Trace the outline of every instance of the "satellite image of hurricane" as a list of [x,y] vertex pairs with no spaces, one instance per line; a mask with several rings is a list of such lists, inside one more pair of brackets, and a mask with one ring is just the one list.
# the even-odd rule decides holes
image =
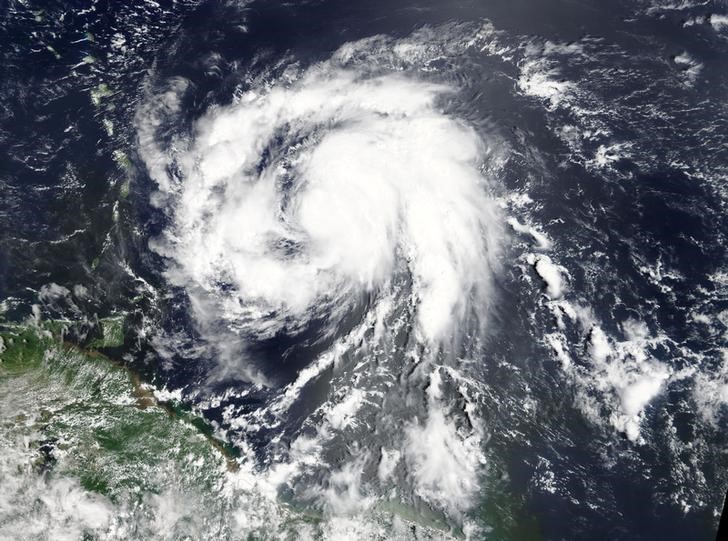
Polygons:
[[712,540],[728,531],[728,513],[721,519],[728,482],[728,4],[721,0],[0,0],[0,540],[496,540]]

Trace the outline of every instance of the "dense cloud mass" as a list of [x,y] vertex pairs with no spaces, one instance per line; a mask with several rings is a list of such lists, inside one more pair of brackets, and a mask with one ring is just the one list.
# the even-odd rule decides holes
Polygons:
[[[398,355],[423,364],[420,370],[396,386],[429,385],[428,398],[403,419],[384,414],[383,434],[404,423],[407,434],[382,446],[378,439],[359,443],[364,453],[327,480],[341,488],[315,489],[326,504],[340,510],[342,491],[360,507],[367,501],[358,491],[365,464],[377,465],[384,488],[400,458],[406,462],[411,491],[459,520],[475,501],[482,459],[480,421],[473,417],[471,430],[458,429],[440,390],[440,363],[457,363],[457,356],[474,352],[485,329],[503,232],[499,210],[492,197],[492,181],[485,172],[493,151],[474,128],[445,109],[446,101],[458,88],[411,74],[382,69],[370,60],[345,66],[341,59],[382,45],[372,39],[360,44],[349,44],[332,59],[302,70],[291,67],[282,78],[237,93],[231,105],[214,108],[195,121],[188,135],[178,134],[167,148],[160,145],[160,126],[177,114],[188,85],[184,80],[171,80],[163,94],[151,96],[136,118],[142,156],[159,189],[154,201],[170,215],[170,227],[152,244],[169,262],[167,277],[189,294],[199,332],[212,343],[220,338],[236,343],[235,356],[244,358],[224,367],[262,386],[273,385],[262,367],[255,373],[254,345],[281,337],[308,337],[308,344],[328,344],[267,409],[280,418],[294,403],[305,386],[344,355],[381,357],[379,372],[398,380]],[[279,459],[291,465],[276,487],[289,480],[311,449],[351,425],[363,403],[382,400],[381,374],[376,378],[347,384],[338,395],[348,397],[322,406],[327,412],[314,443],[300,435],[308,450],[297,457],[296,448]],[[223,365],[232,356],[220,355]]]
[[6,156],[0,177],[0,410],[0,538],[414,540],[711,538],[728,482],[728,175],[726,110],[728,23],[721,1],[491,0],[479,3],[441,0],[276,2],[197,0],[89,3],[84,9],[27,0],[0,8],[0,51],[6,76],[0,80],[0,151]]
[[[398,286],[403,278],[411,281],[420,339],[430,346],[452,334],[454,326],[476,308],[485,307],[497,243],[499,224],[493,203],[486,197],[486,180],[480,173],[484,146],[472,128],[439,110],[438,98],[452,89],[397,74],[372,76],[325,65],[313,67],[290,84],[246,91],[233,105],[214,110],[198,121],[188,148],[175,157],[175,179],[162,172],[154,175],[162,191],[170,195],[174,225],[157,248],[175,261],[169,277],[186,287],[206,310],[201,317],[222,317],[245,333],[261,338],[283,330],[294,333],[315,318],[326,319],[332,331],[365,295],[374,296]],[[161,159],[152,149],[145,149],[151,172]]]

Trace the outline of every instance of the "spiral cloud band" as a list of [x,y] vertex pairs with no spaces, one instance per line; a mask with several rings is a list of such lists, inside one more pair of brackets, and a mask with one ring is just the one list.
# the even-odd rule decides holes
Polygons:
[[[162,189],[174,194],[174,226],[160,249],[174,261],[173,279],[216,303],[220,315],[245,334],[257,338],[300,331],[312,319],[325,320],[333,329],[363,297],[393,286],[399,273],[410,278],[419,339],[430,346],[450,335],[453,326],[475,305],[484,303],[495,243],[495,212],[478,168],[482,160],[483,145],[475,131],[438,109],[438,97],[450,91],[447,87],[395,75],[365,76],[351,70],[325,69],[318,65],[289,85],[245,92],[232,106],[212,110],[198,122],[188,149],[176,157],[177,177],[157,179]],[[160,157],[149,155],[150,171]]]
[[[359,513],[396,488],[410,506],[422,501],[460,524],[478,495],[484,430],[478,415],[478,391],[467,374],[480,350],[498,257],[500,221],[487,176],[493,151],[481,134],[449,110],[458,89],[409,70],[383,69],[376,64],[376,40],[349,46],[364,48],[353,63],[351,50],[304,70],[291,62],[278,77],[267,73],[249,80],[230,105],[211,107],[186,130],[180,129],[184,101],[192,87],[185,79],[172,79],[141,108],[136,119],[141,157],[159,189],[152,201],[168,215],[168,225],[152,247],[167,258],[166,278],[186,292],[202,344],[214,344],[204,357],[216,360],[212,381],[250,381],[259,400],[253,408],[230,398],[222,418],[229,439],[242,449],[256,448],[265,465],[246,482],[268,495],[284,491],[333,515]],[[454,408],[441,392],[452,385],[463,409]],[[226,390],[226,397],[247,397],[250,386]]]

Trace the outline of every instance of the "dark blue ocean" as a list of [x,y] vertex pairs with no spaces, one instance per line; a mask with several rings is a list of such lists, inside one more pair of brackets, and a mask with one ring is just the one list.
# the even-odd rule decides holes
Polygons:
[[[317,523],[313,538],[605,539],[609,540],[714,539],[728,483],[728,70],[728,4],[721,1],[539,1],[71,2],[0,1],[0,317],[6,323],[61,319],[72,322],[66,340],[85,348],[99,335],[100,319],[123,315],[124,344],[103,349],[176,406],[196,413],[273,492],[274,502]],[[331,533],[339,518],[369,525]],[[261,538],[243,527],[225,538]],[[115,538],[102,527],[83,538]],[[271,523],[269,538],[297,538],[285,536]],[[5,515],[25,512],[8,504]]]

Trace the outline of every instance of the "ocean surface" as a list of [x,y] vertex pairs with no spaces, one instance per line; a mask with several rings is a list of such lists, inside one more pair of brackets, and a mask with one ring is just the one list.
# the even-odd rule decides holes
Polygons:
[[136,1],[0,1],[0,539],[713,539],[728,486],[728,74],[728,5],[725,1],[655,0],[365,1]]

